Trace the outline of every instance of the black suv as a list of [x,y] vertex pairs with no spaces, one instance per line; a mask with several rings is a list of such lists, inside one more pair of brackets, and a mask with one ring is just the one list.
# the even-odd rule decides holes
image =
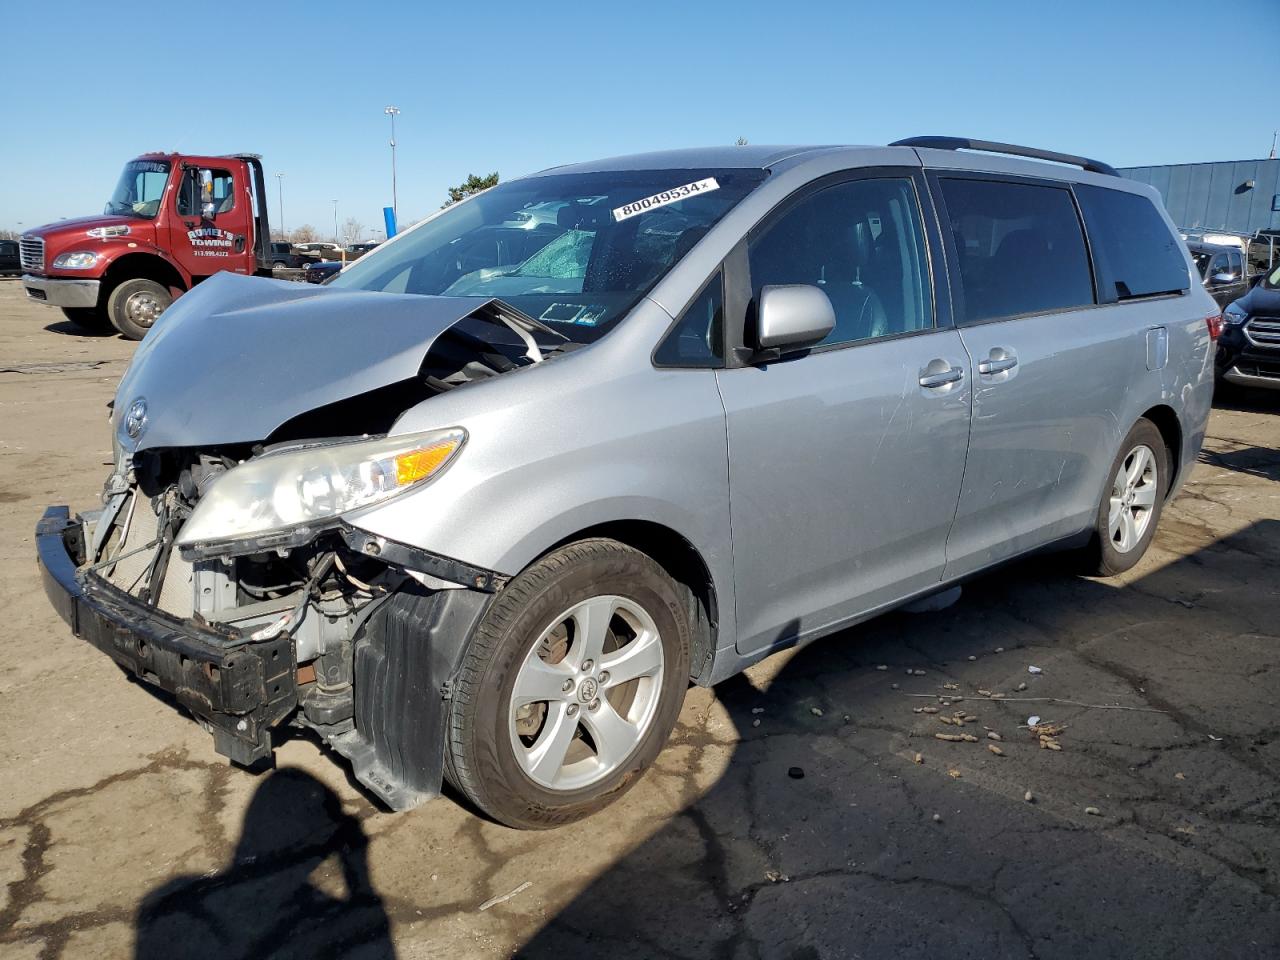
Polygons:
[[288,268],[300,268],[303,264],[303,258],[294,252],[292,246],[286,242],[271,242],[271,259],[272,265]]
[[21,271],[18,242],[14,240],[0,239],[0,276],[21,276]]
[[1243,385],[1280,390],[1280,266],[1275,266],[1267,273],[1243,296],[1228,305],[1223,314],[1224,326],[1219,342],[1216,360],[1216,371],[1220,379]]

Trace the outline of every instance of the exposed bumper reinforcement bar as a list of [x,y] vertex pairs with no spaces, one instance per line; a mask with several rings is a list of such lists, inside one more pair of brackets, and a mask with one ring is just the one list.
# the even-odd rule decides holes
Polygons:
[[297,681],[291,639],[287,636],[252,643],[236,632],[172,616],[133,597],[94,574],[78,571],[86,556],[83,521],[71,518],[67,506],[48,507],[36,530],[37,556],[45,591],[55,610],[79,637],[108,655],[136,679],[168,692],[203,722],[213,735],[215,750],[245,766],[272,754],[271,728],[291,714],[297,705]]

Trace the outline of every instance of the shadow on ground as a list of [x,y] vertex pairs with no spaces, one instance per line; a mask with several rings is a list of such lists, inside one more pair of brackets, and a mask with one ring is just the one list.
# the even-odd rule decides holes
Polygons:
[[112,336],[119,336],[118,332],[114,327],[109,325],[101,329],[92,329],[81,326],[66,320],[46,324],[43,329],[49,332],[66,335],[90,338],[104,338]]
[[395,957],[387,914],[369,879],[367,840],[358,820],[342,812],[338,796],[308,773],[286,768],[265,778],[249,804],[231,865],[211,875],[178,877],[147,895],[137,913],[136,959],[147,960],[237,960],[241,958],[292,958],[351,957],[372,960]]
[[[1273,579],[1280,552],[1280,521],[1262,521],[1134,581],[1128,587],[1066,576],[1055,558],[1030,560],[972,583],[957,606],[934,615],[892,615],[801,650],[759,688],[741,676],[716,689],[734,729],[727,736],[682,728],[675,739],[694,746],[690,768],[721,746],[733,752],[718,783],[584,890],[523,947],[519,956],[793,958],[1020,957],[1213,958],[1280,956],[1280,658],[1274,633],[1280,610]],[[1023,725],[1031,713],[1066,724],[1060,753],[1041,748]],[[933,736],[957,731],[938,719],[961,709],[979,718],[961,728],[979,742],[943,742]],[[1011,702],[1018,697],[1054,697],[1137,709],[1103,710],[1050,702]],[[985,727],[999,732],[1004,757],[990,752]],[[1008,694],[1002,702],[977,694],[979,689]]]

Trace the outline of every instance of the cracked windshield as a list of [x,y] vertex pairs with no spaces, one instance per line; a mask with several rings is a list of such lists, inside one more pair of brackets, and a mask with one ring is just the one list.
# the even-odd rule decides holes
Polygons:
[[589,343],[604,335],[735,204],[765,178],[762,170],[661,170],[545,176],[499,185],[453,208],[338,276],[330,286],[399,293],[500,299],[553,327],[572,340]]

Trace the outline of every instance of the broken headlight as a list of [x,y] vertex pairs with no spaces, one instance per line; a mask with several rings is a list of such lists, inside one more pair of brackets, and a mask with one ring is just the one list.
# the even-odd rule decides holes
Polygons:
[[265,547],[286,541],[271,534],[305,533],[328,524],[347,512],[379,503],[422,484],[445,468],[466,440],[466,433],[460,427],[418,434],[295,448],[272,452],[239,465],[218,477],[203,495],[179,534],[177,545],[203,551],[227,541],[262,539]]

